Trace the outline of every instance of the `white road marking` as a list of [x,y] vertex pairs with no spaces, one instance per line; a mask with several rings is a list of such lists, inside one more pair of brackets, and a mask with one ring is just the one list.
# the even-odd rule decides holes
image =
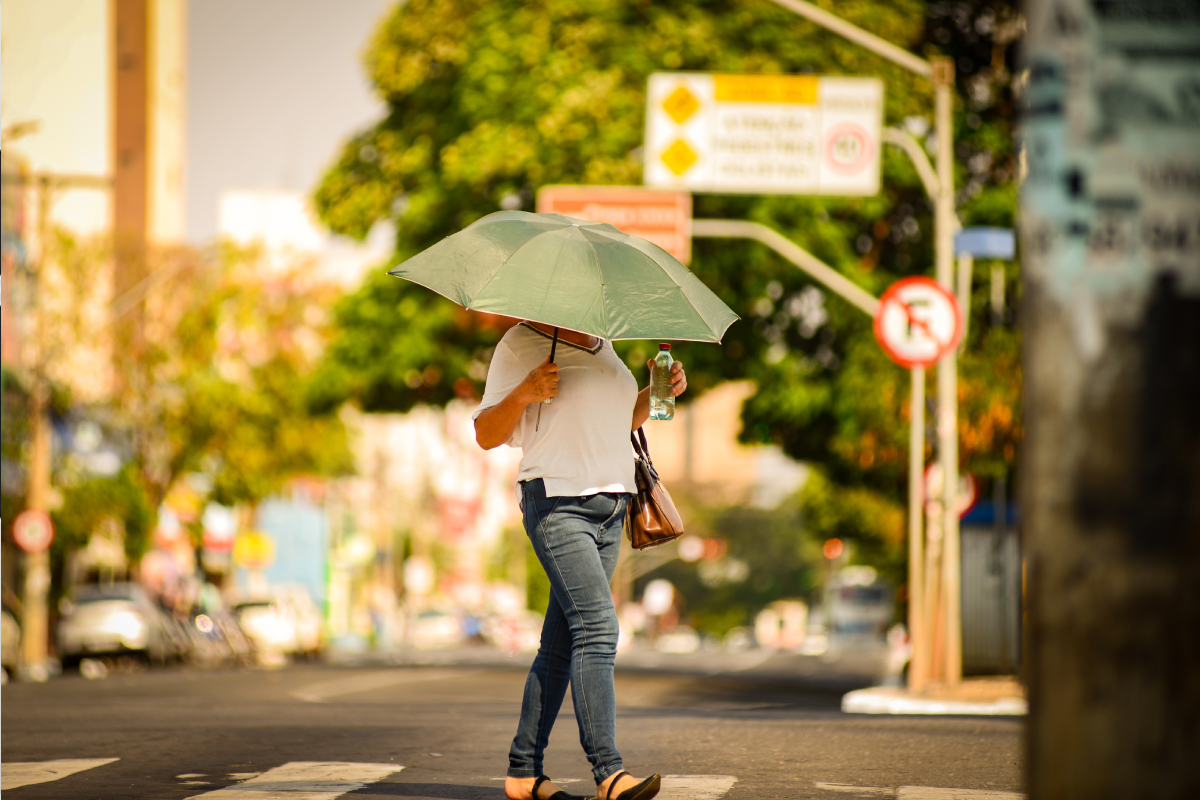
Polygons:
[[174,776],[178,779],[182,779],[199,778],[206,777],[206,774],[194,773],[187,773]]
[[929,787],[902,786],[897,789],[897,800],[1025,800],[1026,795],[1020,793],[990,790],[979,790]]
[[845,784],[816,782],[816,788],[830,791],[853,794],[892,797],[898,800],[1026,800],[1026,795],[1021,793],[991,790],[964,789],[935,787],[903,786],[893,789],[889,787],[860,786]]
[[293,697],[306,702],[321,703],[332,697],[373,690],[406,683],[413,683],[453,678],[469,674],[467,670],[451,670],[414,672],[401,669],[394,669],[367,673],[354,676],[311,684],[291,692]]
[[[713,775],[663,775],[660,792],[657,796],[657,800],[718,800],[726,794],[737,780],[735,776]],[[553,782],[561,787],[573,783],[580,782],[584,779],[553,778]],[[503,777],[492,777],[492,781],[504,781]]]
[[401,765],[374,763],[332,762],[291,762],[262,773],[242,783],[194,796],[187,799],[208,798],[215,800],[332,800],[376,782],[403,769]]
[[856,785],[834,783],[816,782],[815,784],[816,788],[831,791],[864,795],[880,795],[890,797],[895,797],[895,790],[889,787],[856,786]]
[[[556,785],[562,786],[568,784],[581,782],[584,779],[570,778],[555,778],[551,781]],[[505,781],[506,777],[493,777],[488,780],[497,781]]]
[[55,781],[76,773],[118,761],[118,757],[106,759],[64,759],[39,762],[13,762],[0,765],[0,791],[30,785]]
[[720,800],[732,787],[737,780],[736,776],[718,775],[663,775],[660,793],[656,796],[662,800]]

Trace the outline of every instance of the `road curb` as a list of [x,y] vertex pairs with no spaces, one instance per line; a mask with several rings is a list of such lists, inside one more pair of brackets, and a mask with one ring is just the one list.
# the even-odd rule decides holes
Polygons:
[[997,716],[1025,716],[1028,711],[1027,701],[1022,697],[1010,696],[981,701],[913,696],[903,689],[890,687],[874,687],[852,691],[843,696],[841,708],[844,713],[910,715],[974,715]]

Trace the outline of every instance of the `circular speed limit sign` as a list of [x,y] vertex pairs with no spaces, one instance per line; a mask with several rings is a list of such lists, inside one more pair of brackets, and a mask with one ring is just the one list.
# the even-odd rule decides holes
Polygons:
[[892,284],[882,296],[874,320],[874,334],[885,352],[900,365],[909,368],[931,366],[957,346],[962,336],[963,320],[957,301],[952,294],[932,279],[924,277],[909,277]]
[[16,544],[27,553],[41,553],[49,548],[54,538],[53,524],[49,515],[42,511],[29,509],[19,514],[13,525],[13,538]]

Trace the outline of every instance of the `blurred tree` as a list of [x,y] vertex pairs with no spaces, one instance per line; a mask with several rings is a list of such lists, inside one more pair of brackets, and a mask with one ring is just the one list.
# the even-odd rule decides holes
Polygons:
[[128,467],[112,476],[90,475],[63,488],[63,504],[53,515],[56,533],[54,545],[56,561],[66,550],[86,547],[90,537],[107,517],[119,520],[122,526],[126,555],[132,560],[138,559],[149,548],[154,512],[147,502],[145,491],[134,470]]
[[[537,187],[547,184],[640,184],[645,80],[655,70],[876,75],[886,81],[885,124],[903,127],[933,150],[930,84],[764,0],[717,2],[479,2],[475,0],[415,0],[397,6],[378,28],[364,58],[371,82],[389,107],[385,118],[351,138],[314,193],[320,216],[334,231],[362,238],[380,220],[397,225],[397,259],[403,259],[498,208],[531,207]],[[693,396],[723,380],[749,378],[759,387],[743,408],[743,441],[778,443],[795,458],[821,464],[828,480],[821,492],[834,505],[873,497],[877,505],[900,504],[904,496],[908,378],[875,345],[868,319],[763,246],[747,242],[705,239],[694,242],[693,271],[744,319],[729,330],[723,346],[683,347]],[[912,51],[953,56],[958,69],[955,147],[959,214],[964,224],[1012,225],[1017,167],[1013,145],[1013,48],[1023,25],[1011,2],[858,1],[837,3],[837,14]],[[500,327],[483,323],[421,287],[387,277],[380,271],[337,307],[334,340],[309,399],[318,408],[352,400],[368,410],[406,410],[417,402],[445,403],[465,381],[479,389]],[[932,272],[932,207],[907,156],[886,147],[881,194],[866,198],[696,196],[696,217],[749,219],[775,228],[876,295],[899,277]],[[1004,325],[994,325],[983,309],[989,263],[979,262],[970,336],[959,369],[963,469],[994,474],[1011,467],[1020,432],[1017,339]],[[839,522],[839,529],[863,525],[853,537],[890,546],[884,561],[903,557],[895,538],[877,526],[885,515],[865,514]],[[625,342],[620,349],[635,370],[644,369],[646,345]],[[1016,265],[1005,265],[1006,286],[1015,286]]]
[[756,613],[774,600],[799,598],[809,600],[820,579],[820,544],[811,536],[797,536],[802,520],[802,509],[798,497],[791,497],[774,510],[739,506],[689,510],[688,517],[689,533],[707,538],[714,537],[723,542],[724,551],[720,556],[689,564],[675,559],[642,577],[635,583],[634,596],[640,596],[647,582],[659,578],[669,579],[684,599],[681,620],[706,633],[722,636],[735,627],[752,624]]
[[209,253],[177,252],[173,256],[184,261],[164,288],[152,294],[147,305],[146,347],[123,365],[129,389],[122,405],[134,431],[134,449],[152,502],[156,508],[180,476],[189,472],[205,472],[212,480],[211,500],[224,504],[254,503],[279,490],[294,476],[345,474],[353,468],[345,428],[335,413],[310,413],[304,397],[310,371],[322,352],[328,320],[324,309],[338,291],[310,280],[308,264],[272,265],[253,251],[220,246]]

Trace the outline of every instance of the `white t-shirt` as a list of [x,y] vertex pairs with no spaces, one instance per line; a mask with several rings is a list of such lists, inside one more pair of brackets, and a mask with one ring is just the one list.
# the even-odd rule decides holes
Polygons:
[[[639,390],[635,377],[613,350],[611,343],[602,340],[594,353],[560,339],[554,358],[559,367],[558,394],[550,404],[530,403],[506,445],[523,449],[518,480],[544,479],[546,496],[582,496],[603,492],[635,492],[633,457],[630,436],[633,412]],[[489,367],[483,400],[471,419],[500,402],[550,355],[551,338],[523,324],[512,327],[498,344]],[[536,420],[541,406],[540,425]]]

